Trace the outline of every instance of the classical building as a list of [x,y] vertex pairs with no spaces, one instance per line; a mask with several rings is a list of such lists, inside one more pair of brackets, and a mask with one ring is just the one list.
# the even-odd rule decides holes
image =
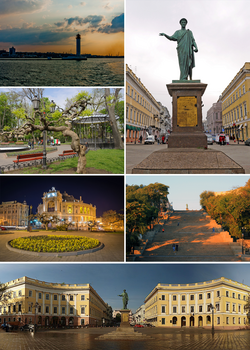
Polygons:
[[76,199],[73,195],[69,195],[65,192],[61,193],[53,187],[47,192],[43,194],[42,200],[42,204],[39,204],[38,209],[38,214],[43,214],[52,215],[58,217],[62,221],[73,222],[71,223],[79,228],[87,227],[87,221],[96,221],[96,207],[91,204],[84,203],[80,195],[80,199]]
[[222,132],[222,105],[221,96],[218,101],[215,104],[214,102],[212,106],[207,112],[207,121],[206,126],[204,130],[212,134],[217,134]]
[[3,202],[0,206],[0,225],[9,226],[24,226],[28,225],[29,206],[27,204],[25,200],[23,203],[19,203],[16,201],[9,201],[7,202]]
[[245,140],[249,138],[250,116],[250,62],[246,62],[245,64],[226,88],[223,92],[221,97],[222,101],[222,119],[223,127],[226,133],[233,137],[237,139]]
[[80,284],[50,283],[26,277],[22,277],[3,284],[6,286],[5,296],[10,292],[10,298],[0,302],[0,323],[20,321],[20,325],[32,323],[41,326],[66,326],[101,325],[109,321],[108,316],[108,306],[91,286],[90,284]]
[[244,306],[246,305],[250,291],[250,287],[223,277],[218,279],[204,282],[185,284],[163,284],[159,283],[145,299],[145,315],[146,321],[151,323],[156,326],[161,327],[206,327],[211,328],[213,324],[215,328],[238,328],[245,327],[248,323],[248,316]]
[[140,306],[132,316],[133,317],[133,321],[136,325],[137,324],[145,323],[145,304],[144,304]]
[[148,135],[153,135],[157,137],[166,133],[169,128],[169,124],[170,116],[168,110],[159,103],[155,99],[132,70],[126,64],[126,143],[132,143],[138,141],[141,135],[144,141]]

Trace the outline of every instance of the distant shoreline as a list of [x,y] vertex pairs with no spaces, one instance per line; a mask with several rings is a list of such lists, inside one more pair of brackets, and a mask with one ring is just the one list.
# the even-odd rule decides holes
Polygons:
[[[43,58],[35,57],[16,58],[12,58],[10,57],[6,58],[0,57],[0,60],[31,60],[45,60],[49,61],[54,60],[62,60],[62,58],[52,58],[48,59],[47,57]],[[124,56],[99,56],[95,57],[86,57],[89,59],[105,58],[103,59],[111,58],[117,58],[124,59]]]

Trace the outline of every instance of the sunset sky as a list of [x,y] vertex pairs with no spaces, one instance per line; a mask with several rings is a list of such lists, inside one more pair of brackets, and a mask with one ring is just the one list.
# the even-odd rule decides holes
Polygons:
[[81,36],[81,54],[114,55],[124,55],[124,0],[73,0],[69,1],[65,0],[0,0],[0,50],[4,49],[8,51],[10,47],[14,46],[17,51],[58,52],[62,53],[65,52],[75,54],[76,50],[75,37],[79,32]]

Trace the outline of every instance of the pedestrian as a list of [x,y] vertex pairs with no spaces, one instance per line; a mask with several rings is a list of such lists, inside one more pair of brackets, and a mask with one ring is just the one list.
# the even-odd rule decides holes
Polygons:
[[173,250],[175,256],[176,254],[176,247],[174,243],[172,247],[173,247]]
[[214,233],[215,232],[215,228],[213,226],[212,232]]
[[32,149],[34,149],[34,140],[32,140]]
[[179,222],[178,221],[177,226],[179,226]]
[[157,138],[158,146],[160,143],[160,137]]
[[164,144],[165,138],[164,134],[162,137],[162,144]]
[[175,245],[175,250],[178,251],[178,244]]
[[164,232],[164,228],[162,228],[162,232]]
[[141,144],[142,142],[142,134],[139,139],[140,141]]

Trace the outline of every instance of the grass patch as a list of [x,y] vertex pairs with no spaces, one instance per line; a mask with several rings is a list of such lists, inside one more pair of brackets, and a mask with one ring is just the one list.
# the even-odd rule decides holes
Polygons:
[[[92,168],[100,170],[96,173],[102,173],[101,169],[114,174],[124,174],[124,150],[109,149],[105,150],[90,151],[86,154],[87,164],[86,168]],[[41,165],[34,167],[19,169],[15,171],[11,171],[10,173],[16,172],[20,174],[42,174],[65,173],[76,173],[77,166],[78,160],[78,156],[73,158],[69,158],[63,161],[59,161],[48,164],[48,169],[43,169]]]
[[88,152],[86,156],[87,160],[87,167],[92,167],[98,169],[103,169],[111,172],[115,174],[123,174],[124,172],[124,150],[110,149],[104,149],[102,150],[92,151]]
[[47,236],[25,237],[18,238],[13,240],[8,243],[14,248],[28,251],[39,252],[65,252],[78,251],[92,249],[98,246],[101,243],[96,239],[78,236],[57,236],[49,235]]

